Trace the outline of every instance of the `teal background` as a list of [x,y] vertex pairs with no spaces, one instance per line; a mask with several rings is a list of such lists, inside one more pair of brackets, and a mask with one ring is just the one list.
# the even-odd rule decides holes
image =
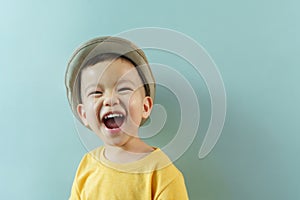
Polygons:
[[[300,77],[300,48],[299,1],[293,0],[279,1],[264,0],[242,1],[235,0],[223,1],[110,1],[91,0],[41,1],[32,0],[24,1],[1,1],[0,13],[1,41],[0,87],[1,93],[0,116],[1,150],[0,187],[1,199],[22,199],[39,200],[67,199],[78,163],[86,150],[77,133],[65,93],[64,82],[65,67],[72,52],[82,42],[99,35],[112,35],[132,28],[153,26],[173,29],[184,33],[192,37],[206,49],[217,65],[223,78],[226,89],[228,102],[226,123],[219,141],[211,153],[204,160],[199,160],[197,155],[202,142],[209,118],[209,98],[207,92],[196,93],[202,98],[203,122],[196,139],[185,154],[175,163],[184,174],[189,194],[191,200],[206,199],[204,200],[300,199],[300,161],[299,157],[300,149],[300,105]],[[162,142],[170,136],[162,137]],[[161,97],[162,102],[168,100]]]

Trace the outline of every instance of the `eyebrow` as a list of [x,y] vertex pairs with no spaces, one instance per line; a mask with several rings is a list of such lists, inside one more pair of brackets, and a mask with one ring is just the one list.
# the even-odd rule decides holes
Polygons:
[[131,80],[121,79],[123,80],[118,81],[117,84],[128,83],[133,84],[131,85],[135,85],[135,83]]
[[101,89],[101,84],[92,84],[88,86],[85,88],[85,95],[89,89],[92,88],[99,88],[100,87]]

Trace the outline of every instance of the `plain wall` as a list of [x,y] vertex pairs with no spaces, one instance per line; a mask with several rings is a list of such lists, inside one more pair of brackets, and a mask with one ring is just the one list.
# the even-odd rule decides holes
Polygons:
[[[78,163],[87,150],[78,135],[72,114],[67,101],[64,85],[64,74],[67,62],[74,49],[85,40],[101,35],[111,35],[133,28],[153,26],[173,29],[187,34],[204,47],[217,65],[223,78],[227,94],[227,116],[222,134],[216,146],[208,156],[201,160],[197,156],[209,119],[209,98],[204,86],[202,92],[198,92],[203,108],[203,119],[198,135],[183,156],[174,163],[184,173],[189,194],[192,200],[247,200],[258,199],[265,200],[300,199],[299,185],[300,173],[299,145],[300,137],[300,94],[299,90],[300,80],[300,48],[299,1],[294,0],[278,1],[265,0],[243,1],[234,0],[224,1],[104,1],[97,0],[53,1],[21,1],[13,0],[0,3],[1,46],[0,83],[1,94],[0,115],[1,153],[0,182],[1,199],[21,199],[40,200],[67,199]],[[169,136],[161,134],[154,140],[166,142]],[[160,60],[150,56],[156,54],[149,52],[150,60],[158,62]],[[169,102],[162,96],[161,101]]]

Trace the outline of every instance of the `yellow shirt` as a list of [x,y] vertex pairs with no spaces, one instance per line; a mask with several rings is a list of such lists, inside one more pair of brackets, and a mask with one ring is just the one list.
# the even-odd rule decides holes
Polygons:
[[124,164],[118,164],[110,161],[105,158],[103,152],[105,147],[100,147],[85,155],[82,160],[78,168],[73,184],[70,199],[68,200],[150,200],[184,200],[188,199],[188,196],[182,174],[172,163],[166,155],[158,148],[145,157],[137,161]]

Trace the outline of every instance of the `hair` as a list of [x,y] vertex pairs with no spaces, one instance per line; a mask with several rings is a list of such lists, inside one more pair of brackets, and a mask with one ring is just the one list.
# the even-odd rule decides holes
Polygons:
[[81,90],[81,81],[82,71],[86,68],[90,66],[92,66],[98,63],[106,61],[112,61],[118,59],[123,59],[128,61],[134,65],[142,81],[144,88],[145,92],[145,96],[150,96],[150,88],[149,83],[147,83],[145,76],[139,67],[131,60],[126,57],[126,56],[114,53],[105,53],[103,54],[97,55],[93,57],[85,62],[84,63],[79,71],[77,79],[77,85],[79,98],[79,102],[82,103]]

